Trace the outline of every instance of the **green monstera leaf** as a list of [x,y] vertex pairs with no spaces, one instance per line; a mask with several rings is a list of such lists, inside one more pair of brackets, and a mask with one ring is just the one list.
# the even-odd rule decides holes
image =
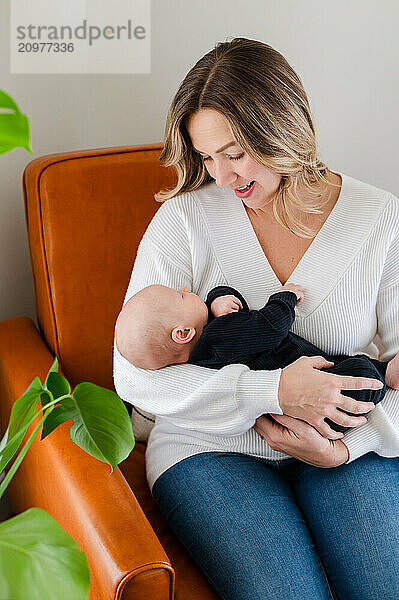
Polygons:
[[14,100],[7,94],[0,89],[0,155],[8,152],[17,147],[24,147],[28,152],[32,153],[30,143],[29,122],[27,116],[22,114]]
[[32,508],[0,524],[0,598],[18,600],[88,600],[90,577],[87,561],[84,553],[77,544],[59,525],[50,515],[38,508]]
[[44,422],[41,440],[61,424],[70,419],[74,420],[70,432],[70,437],[79,447],[95,458],[110,465],[112,472],[115,467],[130,454],[134,446],[134,439],[131,420],[124,404],[117,394],[112,391],[88,382],[84,382],[77,385],[70,397],[63,399],[61,404],[53,409]]

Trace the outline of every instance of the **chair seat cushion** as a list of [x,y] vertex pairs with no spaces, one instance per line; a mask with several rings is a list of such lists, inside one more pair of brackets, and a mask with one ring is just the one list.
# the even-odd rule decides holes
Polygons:
[[176,573],[176,591],[175,600],[219,600],[218,596],[202,573],[173,533],[162,516],[159,509],[153,499],[148,485],[145,473],[145,455],[146,443],[136,442],[135,448],[127,459],[121,463],[119,467],[139,502],[141,507],[167,554]]

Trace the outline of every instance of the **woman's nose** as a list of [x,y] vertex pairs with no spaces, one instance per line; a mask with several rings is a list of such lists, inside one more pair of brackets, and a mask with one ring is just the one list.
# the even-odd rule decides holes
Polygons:
[[224,164],[219,166],[215,166],[215,181],[218,186],[224,186],[228,185],[232,183],[236,180],[237,176],[234,172],[230,165]]

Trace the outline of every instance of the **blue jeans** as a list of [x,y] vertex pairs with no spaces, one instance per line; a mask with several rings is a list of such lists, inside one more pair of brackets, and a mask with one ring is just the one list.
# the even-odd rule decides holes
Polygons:
[[153,486],[153,496],[170,526],[223,600],[332,600],[331,588],[338,600],[399,600],[399,458],[383,458],[373,453],[369,453],[346,465],[328,469],[314,467],[293,458],[275,462],[238,453],[207,452],[184,459],[170,468],[159,477]]

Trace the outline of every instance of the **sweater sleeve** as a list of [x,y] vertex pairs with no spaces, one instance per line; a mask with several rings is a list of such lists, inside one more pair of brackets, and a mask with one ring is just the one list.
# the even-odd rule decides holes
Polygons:
[[[270,371],[250,371],[248,367],[241,364],[229,365],[217,371],[213,369],[190,364],[172,365],[156,371],[140,369],[128,362],[119,352],[114,341],[114,386],[120,397],[147,412],[171,421],[176,426],[206,433],[230,436],[242,434],[252,427],[256,418],[264,413],[271,412],[282,414],[277,398],[277,393],[281,369]],[[139,246],[124,303],[136,292],[149,284],[162,284],[176,289],[184,285],[195,291],[191,267],[190,246],[184,225],[178,214],[167,205],[169,201],[160,208],[151,222]]]
[[[349,450],[350,457],[348,463],[372,450],[381,456],[390,458],[399,456],[399,391],[388,388],[385,397],[368,415],[368,422],[346,433],[343,439]],[[388,361],[399,352],[399,233],[390,247],[384,268],[376,303],[377,325],[377,332],[383,345],[384,351],[380,357],[382,361]]]

